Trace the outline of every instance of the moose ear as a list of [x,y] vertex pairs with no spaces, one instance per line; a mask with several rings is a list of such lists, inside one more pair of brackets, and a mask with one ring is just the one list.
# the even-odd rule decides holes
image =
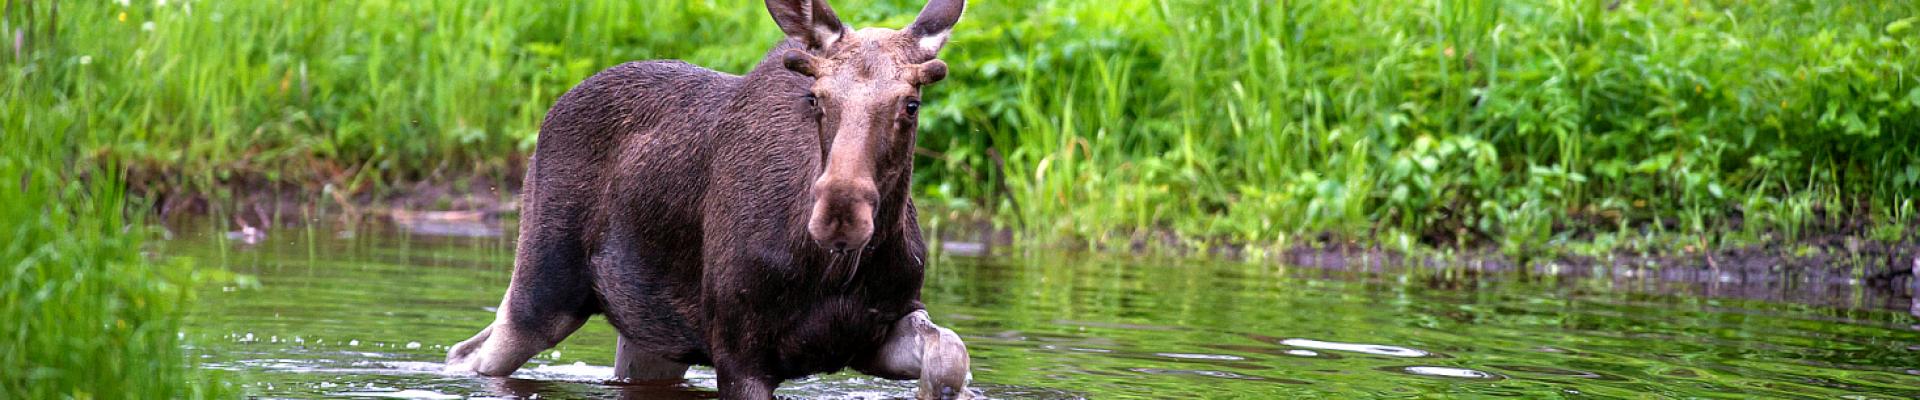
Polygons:
[[768,10],[778,26],[789,38],[801,41],[813,50],[824,50],[839,40],[848,30],[825,0],[765,0]]
[[946,44],[951,34],[951,30],[961,17],[965,7],[965,0],[930,0],[907,30],[917,38],[919,47],[928,52],[937,54],[942,47]]

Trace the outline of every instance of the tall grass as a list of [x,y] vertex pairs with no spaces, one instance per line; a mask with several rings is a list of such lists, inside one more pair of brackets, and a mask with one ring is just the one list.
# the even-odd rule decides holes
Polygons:
[[[1264,242],[1290,242],[1302,234],[1333,232],[1394,245],[1492,243],[1512,252],[1556,251],[1570,243],[1709,233],[1717,239],[1786,239],[1808,228],[1835,230],[1848,217],[1910,227],[1920,184],[1920,75],[1920,3],[1896,1],[1823,2],[1483,1],[1311,2],[1165,0],[1111,3],[1049,2],[987,14],[985,26],[1013,25],[1006,30],[962,37],[958,64],[984,72],[954,86],[962,94],[1010,86],[1009,115],[965,116],[958,123],[988,139],[969,144],[1004,149],[1017,198],[1039,229],[1083,237],[1127,239],[1162,230]],[[993,97],[984,104],[969,101],[937,113],[995,109]]]
[[35,399],[146,398],[153,399],[223,397],[230,390],[202,372],[192,370],[180,337],[181,319],[196,275],[191,267],[146,259],[141,252],[145,230],[137,212],[129,214],[119,172],[110,165],[93,165],[81,154],[89,148],[83,138],[96,117],[87,105],[113,98],[111,93],[53,85],[48,80],[22,79],[59,66],[57,52],[36,52],[26,60],[9,60],[0,112],[0,192],[0,314],[0,399]]
[[[1319,233],[1410,248],[1428,245],[1496,245],[1513,252],[1553,251],[1575,242],[1607,247],[1707,234],[1717,241],[1775,240],[1843,228],[1844,220],[1867,219],[1887,237],[1910,235],[1920,178],[1920,5],[1910,1],[1421,0],[1358,2],[1243,0],[975,1],[946,55],[957,73],[930,93],[921,145],[939,156],[920,160],[920,197],[959,213],[986,210],[1036,236],[1128,241],[1161,231],[1255,243],[1297,243]],[[757,0],[524,2],[352,0],[348,1],[93,2],[61,4],[58,35],[27,35],[27,48],[59,49],[59,57],[11,61],[21,70],[8,79],[43,80],[92,97],[26,105],[35,113],[77,107],[87,123],[72,133],[85,161],[126,164],[145,190],[213,191],[239,183],[289,183],[362,193],[405,181],[512,175],[554,97],[599,69],[632,59],[679,58],[738,74],[779,37]],[[922,2],[911,0],[843,0],[834,3],[854,26],[903,26]],[[9,14],[10,33],[25,20]]]

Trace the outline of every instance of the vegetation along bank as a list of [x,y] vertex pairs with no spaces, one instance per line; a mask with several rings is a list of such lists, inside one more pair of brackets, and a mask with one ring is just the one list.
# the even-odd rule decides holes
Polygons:
[[[1920,173],[1920,3],[1901,0],[1825,1],[1520,1],[1000,0],[972,8],[945,56],[956,72],[927,95],[916,192],[934,223],[970,216],[989,219],[1026,237],[1098,244],[1169,235],[1256,246],[1352,242],[1397,249],[1471,247],[1519,255],[1787,242],[1830,233],[1891,244],[1914,239]],[[513,187],[543,114],[561,92],[600,69],[630,60],[675,58],[740,73],[779,37],[756,0],[523,2],[354,0],[319,2],[243,1],[11,2],[6,17],[7,134],[47,137],[72,151],[71,165],[114,165],[146,204],[202,195],[219,210],[237,188],[294,188],[319,198],[379,198],[418,182],[451,182],[473,187]],[[905,25],[922,2],[916,0],[841,0],[854,25]]]

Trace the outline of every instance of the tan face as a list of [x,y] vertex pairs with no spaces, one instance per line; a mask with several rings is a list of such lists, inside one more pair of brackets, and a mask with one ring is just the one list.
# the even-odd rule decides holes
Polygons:
[[903,185],[911,164],[920,102],[920,88],[945,78],[947,66],[936,58],[964,10],[965,0],[931,0],[911,25],[901,30],[872,28],[855,31],[848,29],[824,0],[766,0],[770,14],[791,40],[806,46],[806,50],[789,50],[783,61],[787,68],[816,79],[806,100],[818,121],[824,167],[811,187],[812,204],[807,227],[812,240],[828,250],[838,252],[861,249],[872,238],[881,185]]
[[921,62],[915,38],[899,31],[871,28],[845,35],[821,57],[806,56],[788,64],[817,78],[807,99],[819,121],[825,168],[811,186],[814,202],[808,228],[815,241],[830,250],[841,251],[860,248],[872,236],[874,206],[879,200],[876,182],[898,182],[905,170],[896,166],[911,162],[920,103],[920,87],[944,78],[945,64],[937,60]]

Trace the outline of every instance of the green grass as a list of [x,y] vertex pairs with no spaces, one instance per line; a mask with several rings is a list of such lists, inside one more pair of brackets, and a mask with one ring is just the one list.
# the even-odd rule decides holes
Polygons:
[[[1884,224],[1910,224],[1920,169],[1920,33],[1911,28],[1920,6],[1910,2],[1625,2],[1614,10],[1594,1],[1172,2],[1059,5],[1007,37],[963,36],[960,65],[1016,70],[1013,84],[967,81],[957,91],[1011,87],[1010,117],[964,118],[963,124],[990,137],[989,144],[1006,150],[1016,195],[1039,229],[1087,238],[1163,230],[1264,242],[1290,242],[1303,233],[1335,232],[1410,248],[1423,238],[1430,244],[1477,240],[1517,252],[1536,252],[1580,242],[1663,233],[1711,232],[1717,237],[1758,239],[1816,225],[1814,208],[1870,218]],[[975,49],[1020,46],[977,58]]]
[[144,212],[129,212],[120,172],[110,164],[98,165],[82,154],[95,143],[83,140],[95,115],[88,105],[103,100],[101,91],[67,92],[45,80],[23,79],[51,57],[36,54],[37,61],[11,64],[4,72],[4,102],[0,102],[0,189],[0,289],[0,372],[0,399],[61,399],[120,398],[159,399],[228,397],[231,390],[208,373],[194,370],[181,338],[182,316],[190,303],[192,285],[215,275],[180,263],[154,261],[142,254],[143,240],[150,232],[143,223]]
[[[1126,241],[1161,232],[1259,245],[1307,243],[1320,234],[1407,249],[1465,244],[1524,254],[1784,240],[1843,229],[1847,220],[1867,220],[1876,240],[1912,238],[1920,174],[1920,4],[1909,1],[1416,0],[1363,2],[1243,0],[975,1],[945,56],[957,73],[930,93],[921,145],[941,156],[920,159],[917,194],[943,217],[983,212],[1033,238]],[[26,114],[73,113],[77,128],[33,134],[68,136],[85,163],[127,165],[141,198],[164,192],[215,192],[237,185],[285,184],[358,193],[381,192],[401,182],[511,176],[534,141],[538,122],[556,95],[597,70],[633,59],[678,58],[739,74],[779,37],[757,0],[715,0],[680,2],[278,1],[63,3],[56,17],[44,2],[13,1],[8,32],[27,26],[25,58],[7,58],[9,84],[53,87],[49,101],[20,105]],[[835,5],[854,26],[903,26],[922,2],[906,0],[845,0]]]

